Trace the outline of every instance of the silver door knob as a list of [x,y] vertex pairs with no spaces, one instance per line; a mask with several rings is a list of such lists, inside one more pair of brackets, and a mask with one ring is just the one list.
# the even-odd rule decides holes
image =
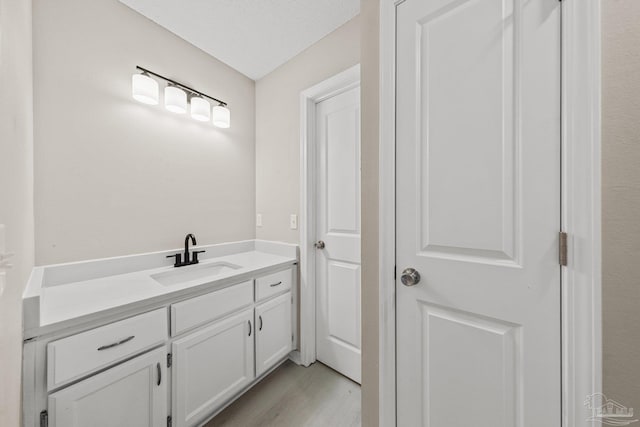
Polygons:
[[418,271],[412,268],[406,268],[402,273],[401,278],[401,282],[406,286],[412,286],[416,285],[420,282],[421,278],[421,277]]
[[318,249],[324,249],[325,247],[325,242],[324,242],[321,240],[320,240],[314,244],[314,247]]

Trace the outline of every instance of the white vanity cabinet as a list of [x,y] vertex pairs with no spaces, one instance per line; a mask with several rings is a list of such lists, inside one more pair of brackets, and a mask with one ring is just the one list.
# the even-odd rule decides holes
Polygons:
[[250,275],[246,274],[208,291],[201,288],[190,294],[182,294],[128,313],[122,318],[114,316],[111,322],[78,323],[69,330],[30,340],[24,346],[24,427],[31,427],[165,427],[192,427],[204,423],[287,358],[293,347],[293,318],[294,266],[290,263]]
[[48,402],[48,426],[53,427],[110,427],[114,426],[125,427],[152,427],[165,425],[167,413],[167,395],[166,352],[164,347],[147,353],[49,395]]
[[256,375],[260,376],[289,354],[292,349],[292,323],[291,300],[291,293],[288,292],[280,296],[256,306],[255,311],[257,331],[256,332]]
[[[211,320],[221,312],[217,307],[225,307],[227,311],[234,308],[237,314],[213,321],[207,326],[174,341],[171,347],[173,388],[172,392],[173,426],[182,427],[199,425],[254,381],[288,356],[292,349],[292,298],[291,289],[292,268],[256,278],[254,291],[254,281],[245,282],[226,289],[183,301],[172,306],[172,323],[183,324],[186,330],[201,321],[187,322],[179,318],[188,314],[189,319],[204,318],[205,314],[197,314],[198,310],[205,310]],[[251,307],[246,309],[248,295]],[[247,293],[247,285],[251,285],[251,292]],[[262,300],[254,302],[262,294]],[[259,289],[269,289],[266,293]]]
[[255,330],[253,309],[248,309],[227,319],[219,321],[172,343],[173,417],[174,425],[178,427],[195,425],[209,417],[211,413],[254,380],[254,338]]

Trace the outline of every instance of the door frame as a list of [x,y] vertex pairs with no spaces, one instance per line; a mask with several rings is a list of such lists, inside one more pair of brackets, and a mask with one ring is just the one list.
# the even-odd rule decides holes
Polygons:
[[356,87],[360,86],[360,63],[349,68],[301,92],[300,97],[300,217],[299,225],[300,237],[300,357],[294,360],[307,367],[316,361],[316,268],[314,243],[316,238],[316,210],[317,205],[316,184],[316,156],[315,152],[316,140],[315,130],[316,106],[319,102]]
[[[601,174],[600,170],[601,148],[600,123],[600,0],[561,0],[562,26],[562,107],[561,142],[562,146],[561,183],[562,198],[561,226],[568,234],[569,264],[562,268],[562,373],[562,427],[595,426],[585,420],[591,414],[583,405],[586,395],[602,391],[601,236]],[[395,62],[396,6],[405,0],[380,0],[380,77],[379,204],[379,259],[378,270],[379,302],[378,311],[379,325],[379,426],[396,426],[396,347],[395,278]]]

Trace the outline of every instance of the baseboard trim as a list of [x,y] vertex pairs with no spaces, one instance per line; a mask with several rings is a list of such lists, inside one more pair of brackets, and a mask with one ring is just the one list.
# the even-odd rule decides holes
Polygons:
[[290,360],[297,365],[305,367],[309,367],[303,364],[301,354],[299,350],[293,350],[289,355],[289,360]]

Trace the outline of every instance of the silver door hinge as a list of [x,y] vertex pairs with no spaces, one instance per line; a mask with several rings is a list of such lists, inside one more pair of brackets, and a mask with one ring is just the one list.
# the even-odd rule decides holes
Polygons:
[[172,355],[173,354],[169,353],[167,355],[167,368],[170,368],[172,365]]
[[40,412],[40,427],[48,427],[48,414],[47,410],[44,410]]
[[171,416],[167,416],[167,427],[172,427],[172,418]]
[[567,266],[568,262],[568,234],[565,232],[559,232],[559,264],[562,266]]

